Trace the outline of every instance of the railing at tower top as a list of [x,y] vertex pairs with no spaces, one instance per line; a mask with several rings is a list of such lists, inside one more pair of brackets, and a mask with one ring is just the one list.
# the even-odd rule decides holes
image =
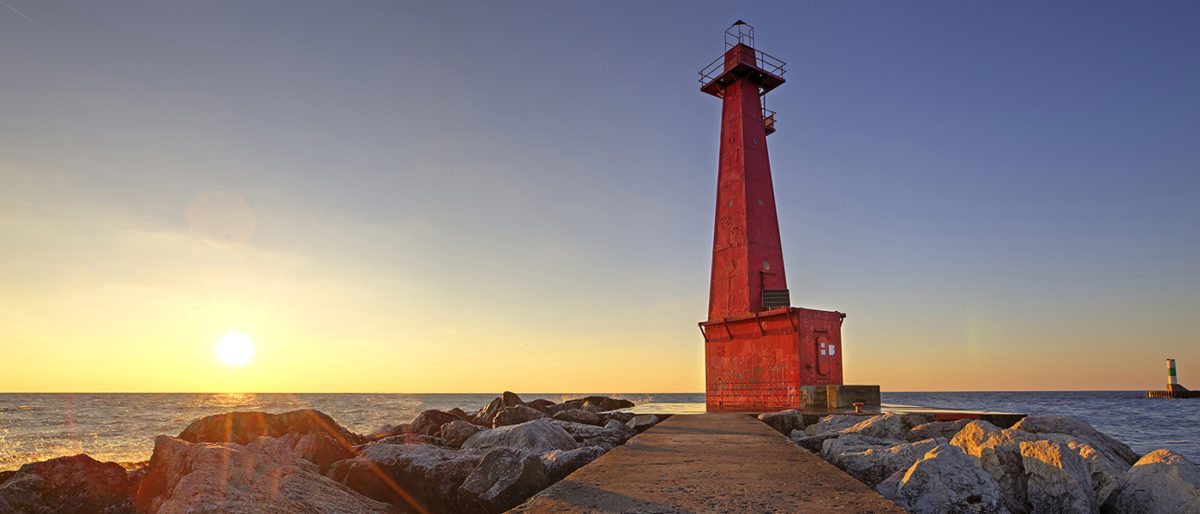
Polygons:
[[[755,66],[760,69],[766,72],[781,78],[786,74],[786,64],[785,62],[754,48],[755,58]],[[699,82],[702,87],[711,82],[719,76],[725,71],[725,55],[723,54],[699,71]]]

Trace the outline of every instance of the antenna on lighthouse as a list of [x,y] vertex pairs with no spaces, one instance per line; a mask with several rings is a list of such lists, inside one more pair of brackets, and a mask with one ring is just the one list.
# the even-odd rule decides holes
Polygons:
[[725,31],[725,49],[728,50],[739,44],[744,44],[751,47],[755,46],[754,35],[754,27],[739,19]]

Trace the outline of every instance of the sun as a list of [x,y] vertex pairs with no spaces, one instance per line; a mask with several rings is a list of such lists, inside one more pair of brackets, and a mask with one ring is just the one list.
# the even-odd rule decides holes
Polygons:
[[243,365],[249,362],[253,356],[254,352],[254,346],[251,341],[250,337],[243,333],[229,332],[218,339],[215,343],[215,351],[217,360],[234,367]]

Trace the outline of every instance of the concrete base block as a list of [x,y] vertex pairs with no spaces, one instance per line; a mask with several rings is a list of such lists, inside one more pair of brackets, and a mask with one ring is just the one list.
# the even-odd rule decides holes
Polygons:
[[871,411],[877,411],[881,408],[880,389],[879,385],[804,385],[799,387],[801,404],[789,407],[804,411],[854,411],[854,403],[862,402],[864,410]]
[[832,385],[826,387],[826,408],[841,410],[854,408],[854,403],[864,403],[863,408],[869,410],[878,410],[881,405],[879,385]]

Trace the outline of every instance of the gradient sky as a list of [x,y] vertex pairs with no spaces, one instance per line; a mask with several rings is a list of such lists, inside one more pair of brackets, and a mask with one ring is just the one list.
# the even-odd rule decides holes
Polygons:
[[[491,392],[495,391],[702,392],[704,346],[696,323],[706,315],[720,104],[698,91],[696,71],[722,53],[722,31],[739,17],[756,26],[759,48],[788,62],[787,84],[767,96],[780,129],[769,140],[792,303],[849,313],[843,329],[846,383],[880,384],[885,390],[1159,389],[1165,381],[1164,357],[1178,358],[1182,384],[1200,386],[1200,4],[1190,2],[781,2],[729,8],[733,2],[107,2],[9,0],[0,14],[0,391],[204,391]],[[232,369],[214,360],[213,341],[230,330],[248,333],[258,347],[252,363]]]

